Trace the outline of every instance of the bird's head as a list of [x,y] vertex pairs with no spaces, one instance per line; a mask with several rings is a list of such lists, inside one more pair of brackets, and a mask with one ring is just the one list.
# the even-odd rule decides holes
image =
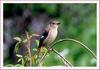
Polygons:
[[50,23],[50,26],[54,28],[58,28],[58,26],[60,23],[60,22],[56,20],[52,20]]

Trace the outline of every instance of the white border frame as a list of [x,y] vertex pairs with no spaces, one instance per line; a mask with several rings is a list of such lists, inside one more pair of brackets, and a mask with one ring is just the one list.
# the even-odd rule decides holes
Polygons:
[[[0,35],[1,33],[0,37],[1,35],[0,40],[1,43],[0,46],[1,44],[0,49],[0,53],[1,57],[0,55],[1,58],[0,63],[1,61],[1,66],[0,67],[3,69],[27,69],[25,70],[30,69],[99,69],[99,61],[100,63],[99,58],[100,60],[99,55],[99,50],[100,52],[99,48],[100,50],[99,45],[100,47],[99,42],[99,38],[100,40],[99,35],[99,16],[98,15],[100,15],[99,12],[99,1],[1,1],[0,8],[1,6],[1,13],[0,11],[1,16],[0,14],[1,18],[0,21],[1,19],[1,28],[0,26],[1,30],[0,28],[1,32]],[[96,22],[97,26],[97,66],[95,67],[3,67],[3,56],[2,58],[3,54],[3,3],[96,3],[97,4],[97,24]]]

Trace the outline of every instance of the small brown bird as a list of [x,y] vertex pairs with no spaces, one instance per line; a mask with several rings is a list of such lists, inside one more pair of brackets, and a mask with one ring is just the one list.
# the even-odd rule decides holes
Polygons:
[[58,26],[60,23],[56,20],[52,20],[49,24],[45,30],[43,34],[40,38],[39,46],[38,49],[38,53],[40,53],[41,49],[41,47],[43,47],[50,44],[54,41],[57,36],[58,30],[57,31],[58,27]]

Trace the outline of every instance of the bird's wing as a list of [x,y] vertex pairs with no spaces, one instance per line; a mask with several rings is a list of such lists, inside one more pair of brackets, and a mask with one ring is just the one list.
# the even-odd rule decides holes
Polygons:
[[38,49],[38,53],[40,53],[41,49],[41,48],[43,45],[44,40],[45,40],[48,35],[48,31],[47,32],[46,30],[40,38]]
[[40,38],[40,41],[38,49],[40,47],[43,45],[43,41],[47,38],[49,30],[48,32],[46,29]]
[[42,45],[43,47],[44,45],[43,43],[44,41],[47,37],[49,32],[50,27],[48,26],[45,30],[44,32],[40,38],[38,49],[38,53],[40,53]]

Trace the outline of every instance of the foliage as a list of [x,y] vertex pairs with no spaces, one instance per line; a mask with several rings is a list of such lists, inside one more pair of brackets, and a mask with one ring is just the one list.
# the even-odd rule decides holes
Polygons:
[[[30,46],[27,46],[26,49],[29,49],[25,51],[27,52],[29,52],[24,55],[22,55],[18,54],[19,46],[19,44],[23,43],[22,41],[21,43],[22,39],[18,37],[13,38],[19,42],[17,43],[16,43],[15,47],[15,51],[16,55],[18,58],[17,62],[19,63],[15,65],[9,64],[5,66],[9,66],[7,67],[12,66],[19,66],[17,67],[22,66],[43,66],[45,63],[45,57],[51,53],[52,51],[61,57],[62,61],[63,62],[65,66],[70,66],[68,67],[72,66],[70,67],[74,66],[66,59],[53,48],[54,46],[55,45],[61,42],[68,41],[72,41],[77,43],[84,47],[86,50],[92,54],[95,59],[96,57],[96,56],[87,46],[76,40],[72,39],[63,39],[59,40],[52,45],[50,46],[47,47],[49,48],[42,47],[44,48],[42,48],[40,53],[38,53],[36,48],[32,48],[34,49],[31,51],[30,50]],[[30,37],[33,37],[28,35],[27,35],[28,33],[27,31],[26,33],[26,37],[27,36],[29,36],[29,40],[27,38],[27,41],[24,40],[24,44],[25,42],[28,44],[31,42],[27,42],[31,39]],[[37,41],[36,39],[37,48],[39,44],[39,43],[38,39]],[[34,54],[32,56],[31,54],[33,50]],[[34,36],[40,36],[35,34],[34,34]]]

